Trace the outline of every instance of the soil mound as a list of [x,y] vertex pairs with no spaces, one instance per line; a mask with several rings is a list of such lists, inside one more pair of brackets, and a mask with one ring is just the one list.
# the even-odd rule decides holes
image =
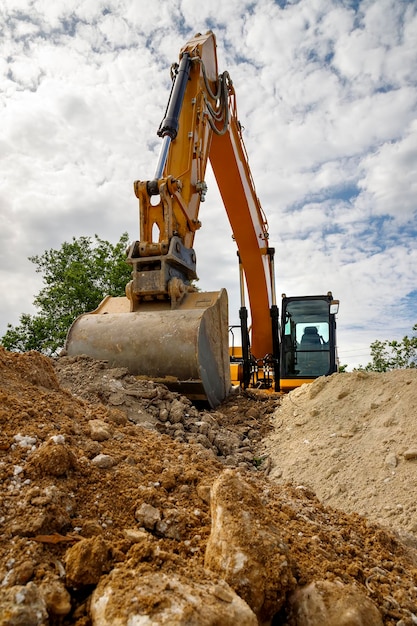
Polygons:
[[357,512],[371,520],[400,531],[407,540],[417,545],[417,501],[415,491],[417,480],[417,369],[407,369],[378,374],[361,372],[341,374],[319,378],[310,385],[304,385],[286,396],[272,418],[273,432],[264,440],[264,451],[270,455],[272,463],[271,478],[278,482],[290,482],[305,486],[314,491],[322,502],[346,512]]

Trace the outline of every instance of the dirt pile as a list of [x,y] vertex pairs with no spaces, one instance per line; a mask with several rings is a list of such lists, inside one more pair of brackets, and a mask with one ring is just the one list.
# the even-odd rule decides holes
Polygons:
[[[61,359],[55,362],[34,353],[15,355],[0,350],[0,625],[121,626],[144,624],[209,624],[340,625],[353,615],[357,624],[413,625],[417,619],[417,558],[415,550],[386,529],[354,513],[349,514],[325,507],[305,484],[277,484],[268,477],[268,461],[263,442],[278,416],[277,400],[261,401],[239,394],[215,411],[198,410],[182,397],[148,381],[141,381],[88,359]],[[270,459],[274,473],[278,465],[276,457]],[[337,616],[328,612],[338,604]]]
[[371,520],[398,530],[407,541],[417,547],[417,502],[415,488],[417,481],[417,369],[408,369],[381,374],[360,372],[335,375],[318,379],[310,385],[305,385],[286,396],[272,418],[274,431],[264,441],[264,453],[270,455],[272,466],[270,477],[277,482],[292,482],[312,489],[323,503],[342,510],[362,514]]
[[220,411],[199,410],[185,397],[169,391],[166,387],[129,375],[125,368],[108,368],[104,362],[96,361],[87,357],[65,357],[54,362],[54,366],[61,385],[77,397],[91,402],[104,404],[111,410],[116,409],[122,411],[130,423],[140,425],[146,429],[164,434],[181,443],[198,443],[228,465],[255,470],[261,463],[262,459],[257,458],[256,453],[262,440],[271,429],[269,417],[280,402],[276,399],[266,399],[256,402],[247,395],[236,398],[233,394],[223,404]]

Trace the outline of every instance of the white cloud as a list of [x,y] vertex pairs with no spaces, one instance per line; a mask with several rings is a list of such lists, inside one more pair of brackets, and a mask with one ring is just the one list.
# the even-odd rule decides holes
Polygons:
[[373,215],[391,215],[400,225],[411,221],[415,226],[417,189],[417,121],[410,126],[409,132],[405,132],[402,139],[396,142],[383,143],[377,152],[369,155],[362,162],[364,174],[360,184],[364,191],[365,201]]
[[[137,202],[132,189],[133,180],[152,178],[161,144],[155,132],[164,113],[170,87],[169,64],[177,60],[180,47],[196,32],[213,28],[217,36],[219,71],[228,70],[236,86],[238,108],[256,187],[270,225],[271,244],[276,248],[277,292],[292,295],[332,291],[341,300],[338,337],[351,365],[368,361],[361,356],[375,338],[390,338],[390,328],[398,338],[410,331],[414,315],[406,296],[416,288],[415,253],[416,187],[417,13],[416,4],[391,0],[367,0],[356,4],[334,0],[301,0],[281,7],[271,0],[198,3],[193,0],[176,0],[172,2],[136,0],[58,0],[54,2],[5,0],[0,62],[0,105],[3,111],[0,132],[0,211],[2,222],[0,237],[0,279],[4,297],[0,320],[0,336],[8,322],[16,323],[19,313],[30,311],[33,297],[39,289],[39,277],[26,259],[75,236],[96,234],[115,242],[126,229],[132,239],[138,236]],[[232,321],[237,321],[239,295],[236,250],[213,177],[208,173],[209,193],[200,213],[204,228],[195,237],[201,288],[213,290],[226,285],[230,293]],[[401,317],[392,317],[392,310],[401,311]]]

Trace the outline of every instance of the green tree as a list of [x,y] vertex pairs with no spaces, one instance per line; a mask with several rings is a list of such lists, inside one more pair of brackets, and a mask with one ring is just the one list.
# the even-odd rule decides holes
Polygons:
[[[417,336],[404,336],[401,341],[393,340],[375,341],[370,345],[372,361],[364,367],[360,366],[356,369],[367,371],[384,372],[396,369],[413,368],[417,367]],[[413,327],[413,331],[417,333],[417,323]]]
[[29,257],[30,261],[36,265],[36,272],[42,273],[44,286],[34,300],[34,304],[38,311],[36,315],[22,314],[16,327],[8,324],[7,331],[0,341],[5,348],[12,351],[20,351],[37,350],[48,355],[56,355],[64,344],[68,328],[78,315],[96,308],[105,295],[117,296],[124,295],[125,286],[131,277],[131,267],[125,261],[125,252],[128,241],[128,234],[124,233],[117,244],[113,245],[95,235],[94,241],[91,237],[73,238],[71,242],[64,242],[59,249],[46,250],[42,255]]

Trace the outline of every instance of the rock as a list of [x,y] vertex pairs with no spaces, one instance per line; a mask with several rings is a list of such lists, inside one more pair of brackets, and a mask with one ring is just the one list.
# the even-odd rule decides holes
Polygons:
[[75,544],[67,551],[65,559],[66,567],[66,580],[68,586],[76,588],[97,584],[102,574],[108,571],[109,567],[109,548],[103,537],[97,536],[90,539],[83,539]]
[[[207,436],[210,430],[210,426],[208,422],[206,421],[197,421],[193,426],[193,431],[195,428],[195,432],[197,432],[206,436]],[[211,442],[213,440],[214,436],[211,438]]]
[[216,432],[213,442],[216,447],[221,455],[226,456],[232,453],[239,448],[240,441],[239,437],[235,434],[230,432],[223,432],[220,430]]
[[174,400],[172,403],[169,414],[169,418],[172,424],[182,422],[184,418],[184,414],[187,412],[188,406],[179,400]]
[[180,541],[182,535],[181,533],[182,521],[180,512],[176,509],[165,509],[163,512],[162,519],[156,522],[155,527],[156,532],[161,536],[173,539]]
[[7,588],[0,588],[0,626],[45,626],[49,624],[48,615],[45,602],[40,593],[39,589],[35,583],[31,582],[24,586],[18,585]]
[[113,570],[106,579],[102,579],[92,595],[90,608],[93,626],[128,626],[138,624],[157,626],[161,625],[178,626],[216,626],[220,624],[224,626],[257,626],[258,622],[256,616],[245,602],[222,580],[213,581],[207,580],[198,582],[178,573],[148,572],[141,575],[134,569],[118,568]]
[[111,422],[117,425],[122,426],[126,425],[128,420],[127,419],[126,415],[122,410],[116,409],[112,408],[114,409],[109,409],[107,416],[107,419]]
[[198,443],[207,449],[211,449],[211,443],[209,440],[206,435],[199,433],[194,438],[195,442]]
[[417,459],[417,448],[407,449],[403,454],[403,456],[406,460],[410,460]]
[[124,529],[123,533],[126,539],[131,542],[134,543],[141,543],[148,540],[149,534],[145,531],[133,528],[132,529],[128,528],[130,529]]
[[112,456],[104,454],[99,454],[93,458],[91,462],[92,464],[101,469],[109,469],[115,465],[116,461]]
[[208,504],[210,503],[210,486],[206,484],[200,484],[202,483],[198,484],[196,488],[196,492],[199,498],[204,502]]
[[56,580],[42,584],[40,587],[40,592],[45,602],[49,614],[57,616],[64,616],[69,614],[71,610],[71,596],[61,581]]
[[386,457],[385,458],[385,465],[386,465],[393,468],[397,467],[398,463],[398,460],[396,455],[394,454],[396,453],[388,453]]
[[101,442],[109,439],[112,437],[112,433],[111,429],[107,423],[99,419],[89,420],[90,435],[91,439],[95,441]]
[[296,591],[291,598],[290,603],[296,626],[383,626],[382,616],[372,601],[361,591],[352,585],[325,581],[316,581]]
[[158,392],[157,388],[153,387],[149,388],[143,387],[139,384],[140,385],[130,388],[126,388],[125,391],[126,395],[146,400],[150,400],[154,399],[158,397]]
[[52,476],[56,477],[67,476],[72,470],[76,468],[76,459],[74,454],[69,445],[65,444],[65,438],[61,435],[52,437],[31,454],[30,459],[27,465],[27,472],[43,476]]
[[255,407],[250,407],[246,413],[247,417],[254,419],[258,419],[259,417],[259,410]]
[[253,462],[254,458],[253,453],[250,451],[242,451],[244,452],[240,452],[235,456],[237,456],[238,462],[248,464],[252,462]]
[[149,530],[153,530],[157,522],[161,521],[161,514],[159,510],[151,505],[147,503],[143,503],[135,512],[135,518],[141,526]]
[[24,585],[32,578],[34,571],[34,563],[29,560],[25,560],[19,565],[15,568],[14,573],[14,580],[15,584]]
[[92,519],[85,519],[82,528],[82,536],[85,538],[90,538],[99,535],[101,535],[103,531],[103,527],[101,525],[98,520]]
[[139,425],[153,425],[156,419],[148,412],[140,408],[134,411],[129,411],[129,421]]
[[168,410],[164,407],[160,409],[159,416],[159,420],[164,423],[165,422],[168,420],[169,415]]
[[260,498],[254,488],[244,481],[238,472],[233,470],[225,470],[214,483],[211,492],[211,505],[212,525],[205,555],[205,567],[216,573],[230,585],[247,603],[261,621],[271,620],[284,604],[287,593],[294,588],[295,582],[289,561],[288,551],[274,522],[268,515]]
[[85,454],[88,459],[91,459],[100,454],[102,448],[100,444],[97,442],[88,439],[84,442],[83,447],[83,449]]
[[113,406],[120,406],[124,404],[125,400],[125,395],[124,393],[120,391],[116,391],[116,392],[111,393],[108,400],[109,404]]

